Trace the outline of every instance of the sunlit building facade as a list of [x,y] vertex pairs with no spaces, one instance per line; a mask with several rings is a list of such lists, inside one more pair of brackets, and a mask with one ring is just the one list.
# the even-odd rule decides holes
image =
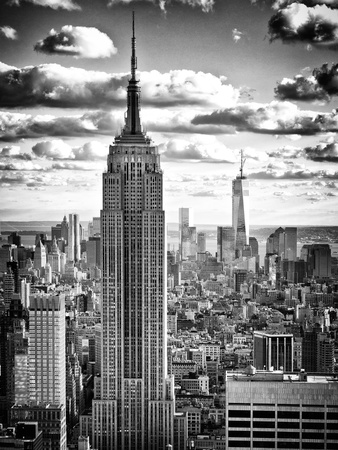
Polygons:
[[167,377],[166,333],[167,324],[166,309],[165,214],[163,210],[163,177],[158,149],[142,131],[140,120],[140,91],[136,74],[135,37],[133,31],[132,44],[131,77],[128,87],[128,107],[124,129],[109,148],[107,170],[103,175],[103,208],[101,212],[102,303],[101,360],[101,375],[93,404],[93,420],[92,447],[98,449],[140,450],[165,448],[169,444],[173,444],[174,397],[173,377]]

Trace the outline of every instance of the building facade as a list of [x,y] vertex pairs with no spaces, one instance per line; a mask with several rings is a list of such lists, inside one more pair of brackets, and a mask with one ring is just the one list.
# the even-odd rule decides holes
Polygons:
[[142,131],[139,112],[140,108],[140,89],[136,75],[135,38],[133,29],[131,76],[128,87],[128,107],[124,129],[109,148],[107,170],[103,175],[103,208],[101,212],[102,302],[101,367],[101,376],[93,405],[93,423],[92,446],[97,449],[142,450],[164,448],[173,442],[174,392],[173,377],[167,377],[166,332],[165,223],[163,201],[162,174],[158,149]]

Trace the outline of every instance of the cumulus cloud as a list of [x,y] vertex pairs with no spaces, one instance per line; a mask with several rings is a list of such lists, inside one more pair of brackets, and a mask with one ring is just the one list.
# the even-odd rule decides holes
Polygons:
[[267,153],[269,157],[280,158],[291,159],[295,159],[303,156],[303,149],[291,146],[284,146],[283,148],[275,150],[269,151]]
[[291,3],[277,11],[269,20],[269,32],[271,41],[279,39],[286,43],[297,42],[302,42],[310,44],[317,47],[323,47],[333,50],[338,50],[338,11],[333,10],[325,4],[316,5],[311,8],[301,3]]
[[[76,108],[110,108],[116,106],[124,106],[126,102],[126,88],[131,74],[109,74],[104,72],[92,71],[72,67],[66,68],[57,64],[45,64],[37,66],[30,66],[19,69],[0,65],[0,107],[32,107],[40,105],[51,107]],[[218,77],[208,73],[196,72],[189,70],[174,70],[163,74],[157,71],[141,72],[140,77],[142,89],[142,106],[159,106],[163,107],[192,105],[218,107],[235,105],[241,92],[225,82],[227,77],[222,76]]]
[[[326,132],[338,132],[338,114],[335,109],[330,113],[318,113],[307,111],[301,111],[293,104],[286,102],[273,102],[269,104],[243,104],[233,108],[215,111],[211,114],[195,116],[194,110],[187,108],[178,112],[165,109],[156,109],[148,108],[143,111],[142,122],[148,132],[198,134],[205,135],[234,134],[241,131],[286,136],[295,134],[302,135],[314,135]],[[113,137],[119,133],[123,125],[122,120],[123,114],[120,110],[108,111],[90,111],[82,115],[65,116],[39,115],[34,116],[30,114],[14,113],[0,111],[0,141],[9,142],[15,142],[22,138],[81,136],[109,135]]]
[[265,134],[288,135],[292,134],[305,135],[312,135],[324,132],[336,132],[338,129],[338,115],[336,109],[329,113],[316,113],[312,111],[307,111],[299,110],[297,106],[290,102],[282,102],[274,101],[268,104],[249,103],[239,104],[236,107],[213,111],[212,113],[196,115],[192,121],[193,125],[210,125],[223,127],[231,127],[236,131],[246,131]]
[[302,75],[296,75],[293,79],[285,78],[279,83],[275,89],[275,94],[278,99],[299,100],[306,101],[321,100],[330,101],[333,95],[338,95],[338,64],[333,64],[330,69],[327,63],[320,68],[314,69],[312,76],[306,77]]
[[117,115],[103,111],[89,113],[79,116],[63,116],[59,117],[44,115],[33,116],[29,114],[2,112],[0,110],[0,141],[12,142],[24,138],[36,138],[48,136],[54,137],[67,136],[76,136],[111,135],[113,136],[120,127],[120,111]]
[[32,155],[31,155],[27,153],[21,153],[20,151],[20,147],[18,146],[7,146],[0,149],[0,158],[20,159],[23,160],[32,160]]
[[[174,0],[178,3],[179,3],[193,7],[199,7],[201,8],[203,12],[211,12],[215,3],[215,0]],[[166,6],[172,1],[170,0],[147,0],[157,5],[164,11],[166,10]],[[128,4],[132,2],[133,1],[138,1],[136,0],[109,0],[108,5],[109,6],[114,6],[114,5],[123,3]]]
[[8,4],[19,6],[23,3],[28,3],[39,6],[48,7],[49,7],[55,10],[60,9],[64,9],[69,11],[76,10],[81,10],[81,7],[72,0],[9,0]]
[[232,151],[227,148],[222,144],[214,140],[211,142],[203,142],[203,140],[189,140],[173,138],[168,140],[165,144],[160,145],[161,156],[169,160],[178,162],[184,160],[220,163],[234,163],[236,160]]
[[62,27],[60,33],[52,29],[44,40],[38,41],[34,48],[36,51],[48,54],[68,55],[73,56],[76,58],[107,58],[117,53],[117,51],[111,39],[104,33],[93,27],[86,27],[67,25]]
[[17,31],[13,28],[9,26],[3,26],[1,27],[0,28],[0,33],[8,39],[12,40],[16,40],[18,38],[17,33]]
[[31,148],[36,157],[49,159],[52,160],[62,160],[64,159],[82,161],[94,161],[98,159],[106,159],[108,152],[107,147],[96,141],[89,142],[79,147],[72,147],[63,141],[61,140],[53,140],[49,141],[43,141],[36,144]]
[[325,162],[338,163],[338,142],[331,138],[325,142],[322,142],[317,145],[313,147],[308,147],[304,148],[305,157],[310,160],[318,162]]
[[272,7],[277,10],[283,8],[284,8],[293,3],[301,3],[309,7],[313,7],[317,5],[326,5],[334,9],[334,8],[338,8],[338,5],[336,0],[275,0],[273,3]]
[[323,179],[329,179],[334,180],[338,179],[338,171],[318,170],[312,171],[308,169],[303,165],[297,164],[291,161],[281,161],[277,163],[271,163],[266,166],[264,170],[256,172],[252,172],[248,174],[248,178],[257,179],[277,179],[300,180],[313,180],[314,178]]
[[4,162],[0,161],[0,171],[38,171],[42,170],[42,167],[36,164],[35,164],[31,161],[12,162],[8,161],[8,162],[4,161]]

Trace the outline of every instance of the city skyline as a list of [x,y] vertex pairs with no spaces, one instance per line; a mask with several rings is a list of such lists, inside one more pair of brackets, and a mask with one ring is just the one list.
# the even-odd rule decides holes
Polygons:
[[[336,110],[337,76],[334,57],[338,42],[337,21],[338,13],[331,1],[314,1],[309,6],[297,1],[245,1],[245,7],[237,1],[206,0],[161,2],[111,0],[92,2],[85,0],[46,0],[41,7],[38,0],[6,1],[1,6],[0,40],[2,49],[0,56],[0,208],[3,220],[42,220],[47,217],[57,222],[70,213],[78,214],[85,222],[96,216],[101,208],[101,175],[106,165],[109,147],[123,125],[129,65],[128,48],[131,12],[135,9],[142,102],[141,119],[145,129],[159,147],[164,175],[164,206],[168,222],[177,222],[178,206],[194,208],[196,223],[231,224],[231,182],[239,173],[241,148],[246,159],[244,174],[250,181],[250,222],[255,225],[334,225],[337,214],[337,144],[338,116]],[[317,36],[314,32],[307,35],[302,26],[306,21],[312,30],[319,21],[328,25],[333,32]],[[283,20],[289,25],[289,35],[280,24]]]

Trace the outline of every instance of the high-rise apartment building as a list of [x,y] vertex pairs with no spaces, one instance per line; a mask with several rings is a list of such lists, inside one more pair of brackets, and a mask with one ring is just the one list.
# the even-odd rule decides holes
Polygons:
[[232,182],[232,226],[234,230],[234,245],[236,253],[240,253],[244,245],[248,245],[249,241],[249,181],[243,175],[243,168],[245,160],[243,158],[243,152],[241,152],[241,160],[240,175],[235,178]]
[[29,347],[28,352],[29,356],[30,386],[30,399],[37,402],[59,404],[66,405],[65,362],[65,294],[34,294],[30,296],[29,317]]
[[68,239],[68,260],[76,262],[80,260],[80,231],[79,214],[69,214],[69,218]]
[[128,107],[123,131],[110,147],[107,162],[107,170],[103,175],[103,208],[101,212],[102,271],[101,356],[101,376],[98,380],[95,398],[93,402],[92,445],[95,449],[126,450],[164,449],[169,444],[173,444],[174,394],[173,377],[167,377],[166,334],[166,315],[165,218],[162,204],[163,200],[162,173],[158,149],[142,131],[140,119],[140,89],[136,74],[135,37],[133,25],[131,75],[127,91]]

